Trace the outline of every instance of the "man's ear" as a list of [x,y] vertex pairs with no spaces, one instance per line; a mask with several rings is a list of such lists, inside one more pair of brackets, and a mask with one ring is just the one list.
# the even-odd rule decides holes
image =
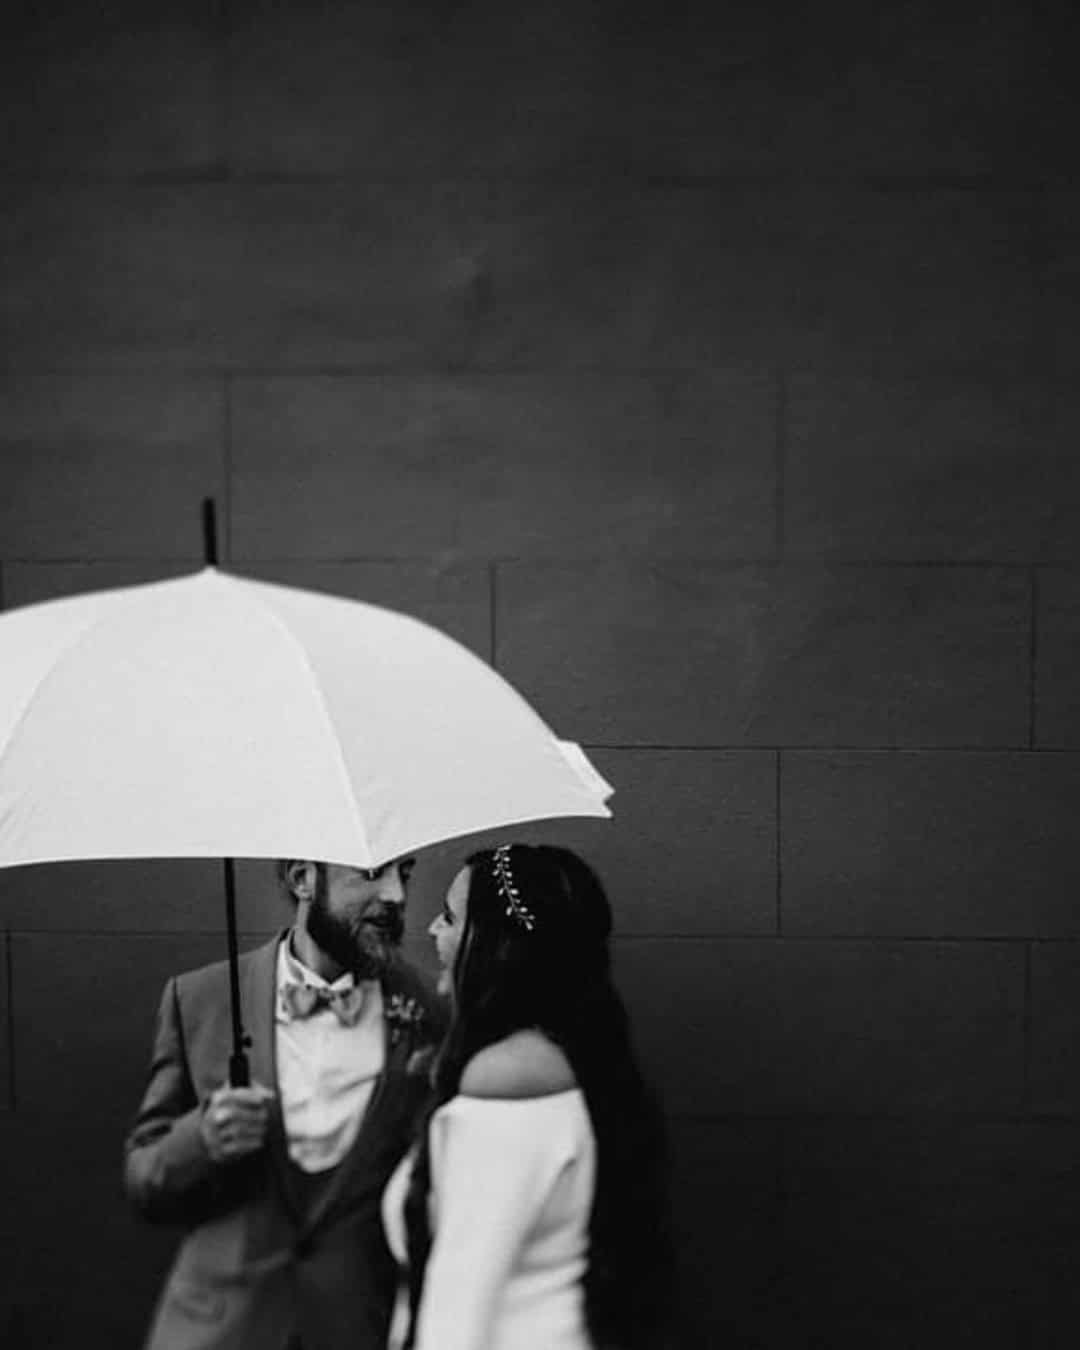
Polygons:
[[314,898],[316,890],[317,872],[316,864],[312,861],[302,860],[290,860],[286,868],[286,881],[290,891],[297,901],[310,901]]

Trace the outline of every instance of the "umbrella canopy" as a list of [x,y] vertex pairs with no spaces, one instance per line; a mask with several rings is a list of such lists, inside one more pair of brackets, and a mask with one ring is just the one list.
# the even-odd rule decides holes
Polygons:
[[605,802],[611,791],[577,746],[560,740],[501,675],[449,637],[410,617],[363,603],[247,579],[208,568],[185,578],[41,603],[0,616],[0,866],[69,859],[203,856],[298,857],[371,867],[435,842],[512,823],[566,816],[610,816]]

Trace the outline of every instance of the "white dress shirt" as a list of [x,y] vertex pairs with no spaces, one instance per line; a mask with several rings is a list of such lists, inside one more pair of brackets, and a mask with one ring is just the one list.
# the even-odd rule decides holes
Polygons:
[[339,1164],[354,1142],[384,1060],[383,996],[378,980],[363,981],[365,996],[361,1015],[354,1027],[343,1026],[332,1009],[324,1006],[305,1018],[293,1018],[285,1005],[282,991],[286,983],[301,983],[334,990],[352,989],[355,980],[350,972],[330,983],[302,964],[293,953],[287,936],[278,948],[275,1008],[275,1032],[278,1085],[290,1159],[307,1173],[322,1172]]

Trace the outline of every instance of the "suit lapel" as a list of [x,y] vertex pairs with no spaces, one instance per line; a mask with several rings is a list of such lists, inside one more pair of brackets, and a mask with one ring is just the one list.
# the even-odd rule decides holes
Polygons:
[[284,935],[279,935],[275,939],[252,952],[244,973],[242,992],[242,1004],[246,1030],[250,1039],[249,1056],[252,1080],[277,1089],[276,1058],[274,1027],[274,1006],[276,994],[276,971],[278,947]]
[[296,1215],[299,1210],[298,1198],[293,1191],[277,1070],[276,1033],[277,960],[280,943],[287,939],[288,929],[271,942],[253,952],[245,973],[242,996],[246,1030],[250,1039],[249,1056],[252,1081],[271,1087],[276,1094],[271,1113],[267,1145],[271,1162],[287,1207]]
[[408,1048],[409,1038],[394,1027],[388,1015],[392,998],[400,991],[392,971],[381,981],[382,1013],[383,1065],[375,1084],[358,1131],[352,1153],[361,1153],[363,1140],[376,1128],[388,1091],[404,1071],[405,1057]]

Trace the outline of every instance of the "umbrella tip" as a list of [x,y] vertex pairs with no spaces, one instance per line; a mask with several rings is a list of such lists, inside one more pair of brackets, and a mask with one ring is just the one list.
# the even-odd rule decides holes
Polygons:
[[202,516],[204,543],[204,557],[207,567],[216,567],[218,560],[217,529],[215,500],[211,497],[205,497],[202,503]]

